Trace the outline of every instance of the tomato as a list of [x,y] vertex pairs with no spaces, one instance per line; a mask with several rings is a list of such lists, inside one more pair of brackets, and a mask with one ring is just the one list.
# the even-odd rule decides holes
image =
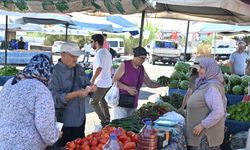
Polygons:
[[82,142],[81,138],[77,138],[77,139],[73,141],[77,144],[81,144]]
[[100,137],[102,133],[100,132],[95,132],[91,134],[95,137]]
[[104,145],[104,144],[99,143],[98,145],[99,146],[97,147],[102,149]]
[[136,146],[135,142],[129,142],[125,144],[124,143],[123,148],[124,150],[135,149],[136,147]]
[[131,137],[132,141],[137,143],[138,141],[138,135],[136,134]]
[[89,146],[89,142],[87,141],[86,141],[82,143],[82,146]]
[[127,136],[124,134],[120,134],[122,135],[118,135],[118,139],[122,142],[127,141]]
[[131,137],[131,136],[135,135],[135,133],[131,131],[127,131],[129,132],[126,132],[127,136]]
[[76,144],[73,142],[68,142],[66,145],[67,148],[75,149],[76,148]]
[[90,147],[87,145],[82,145],[80,149],[83,150],[90,150]]
[[90,142],[91,147],[92,146],[96,146],[98,143],[97,139],[95,138],[93,138]]
[[106,144],[108,140],[108,138],[100,138],[99,141],[101,144]]
[[93,137],[93,135],[91,134],[86,137],[89,142]]

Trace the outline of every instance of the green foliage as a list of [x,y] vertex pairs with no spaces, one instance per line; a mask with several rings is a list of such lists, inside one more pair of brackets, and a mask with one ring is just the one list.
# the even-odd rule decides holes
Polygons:
[[60,11],[62,12],[68,10],[69,8],[68,3],[64,1],[57,1],[59,2],[55,3],[56,8]]
[[180,89],[187,90],[189,86],[189,83],[191,83],[187,80],[182,80],[179,85]]
[[175,71],[171,74],[170,79],[171,80],[185,80],[186,78],[186,77],[185,73],[184,73],[180,71]]
[[42,5],[42,6],[44,10],[48,10],[50,8],[47,8],[51,5],[55,5],[54,4],[52,0],[43,0]]
[[175,65],[175,67],[174,67],[176,71],[178,71],[186,73],[188,72],[191,65],[182,61],[178,61]]
[[121,3],[121,0],[113,0],[116,8],[122,15],[123,13],[124,15],[125,11]]
[[[47,34],[45,35],[45,39],[44,43],[45,45],[49,45],[52,46],[55,41],[64,41],[65,39],[65,35],[51,35]],[[78,43],[78,44],[81,48],[87,40],[84,36],[74,35],[75,36],[69,35],[68,37],[68,41],[70,41]]]
[[250,103],[248,102],[242,102],[240,103],[239,103],[235,105],[231,106],[227,108],[227,112],[231,115],[229,116],[230,118],[231,119],[244,122],[250,122]]
[[96,3],[96,0],[91,0],[91,1],[92,6],[96,7],[94,8],[98,10],[101,9],[101,6]]
[[0,69],[0,76],[11,76],[16,74],[20,71],[14,66],[13,66],[7,65],[9,66],[5,66],[1,68]]
[[163,76],[159,76],[161,77],[157,78],[157,82],[161,84],[163,86],[168,86],[169,81],[169,77]]
[[178,85],[179,81],[177,80],[170,80],[169,87],[170,88],[178,88]]

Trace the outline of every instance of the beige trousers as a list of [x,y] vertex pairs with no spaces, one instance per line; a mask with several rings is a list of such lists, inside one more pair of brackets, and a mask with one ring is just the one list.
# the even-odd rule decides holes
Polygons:
[[96,112],[98,116],[101,121],[101,122],[105,123],[104,122],[110,121],[110,114],[109,112],[108,105],[104,98],[106,94],[110,88],[100,88],[98,87],[96,91],[93,95],[93,96],[90,100],[90,104],[93,108],[95,112]]

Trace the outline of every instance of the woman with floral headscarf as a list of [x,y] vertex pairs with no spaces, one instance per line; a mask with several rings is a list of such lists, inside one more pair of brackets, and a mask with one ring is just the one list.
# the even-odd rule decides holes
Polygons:
[[203,57],[199,59],[199,66],[198,70],[199,76],[196,81],[196,85],[194,90],[191,96],[188,101],[187,106],[186,131],[187,144],[189,150],[219,150],[224,138],[225,117],[226,105],[227,100],[225,94],[223,83],[224,83],[223,76],[219,67],[216,61],[212,58]]
[[54,102],[52,96],[50,92],[46,86],[51,76],[53,68],[53,64],[48,56],[41,54],[33,57],[25,68],[13,78],[7,81],[0,92],[0,149],[9,150],[29,150],[34,149],[39,150],[43,150],[46,146],[51,145],[56,142],[59,136],[59,131],[56,127],[55,113],[54,106]]

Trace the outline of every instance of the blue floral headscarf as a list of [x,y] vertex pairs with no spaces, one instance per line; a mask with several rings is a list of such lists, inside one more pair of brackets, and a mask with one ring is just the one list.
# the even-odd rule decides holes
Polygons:
[[32,58],[28,64],[20,73],[16,74],[12,82],[12,86],[13,85],[17,83],[22,80],[27,79],[31,79],[35,78],[42,82],[46,85],[47,85],[51,77],[53,70],[53,66],[54,66],[50,58],[46,55],[42,54],[38,54],[33,57]]

